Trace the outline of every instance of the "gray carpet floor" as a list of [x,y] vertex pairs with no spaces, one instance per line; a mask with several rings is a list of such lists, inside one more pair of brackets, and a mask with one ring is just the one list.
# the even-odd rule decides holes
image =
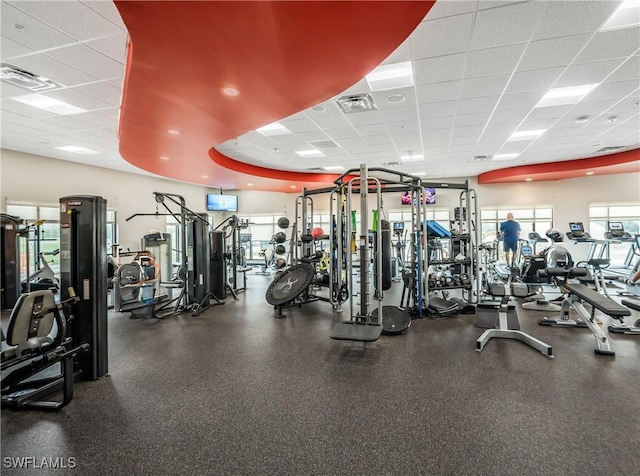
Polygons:
[[[475,352],[475,342],[484,330],[475,327],[473,314],[445,320],[417,319],[406,332],[366,344],[329,339],[332,324],[349,315],[334,313],[326,302],[317,302],[284,310],[284,319],[276,319],[264,296],[270,277],[249,275],[248,291],[193,318],[188,313],[164,319],[130,319],[127,314],[109,313],[109,375],[98,381],[77,383],[74,400],[59,413],[1,410],[2,474],[155,475],[348,475],[380,474],[399,475],[640,475],[640,336],[610,335],[616,357],[594,355],[595,340],[589,330],[537,326],[537,312],[519,311],[521,329],[553,346],[555,359],[548,358],[518,341],[491,340],[482,352]],[[12,469],[9,458],[72,458],[75,469]]]

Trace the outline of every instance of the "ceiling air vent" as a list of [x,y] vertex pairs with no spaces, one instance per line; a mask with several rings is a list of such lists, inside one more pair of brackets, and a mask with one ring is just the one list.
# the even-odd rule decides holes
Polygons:
[[308,143],[317,149],[318,149],[339,148],[338,144],[331,140],[319,140],[321,141],[316,141],[310,142]]
[[396,161],[391,161],[393,162],[387,162],[383,164],[384,167],[391,168],[399,167],[402,165],[401,163]]
[[62,87],[62,85],[51,80],[20,69],[5,63],[0,64],[0,78],[3,82],[34,92],[41,92],[56,89]]
[[344,113],[349,113],[362,112],[376,110],[377,108],[371,95],[367,93],[353,95],[341,96],[335,100]]
[[610,146],[608,147],[604,147],[596,151],[596,153],[601,153],[614,152],[625,148],[629,146]]
[[477,155],[479,156],[475,156],[471,157],[471,161],[474,162],[479,161],[477,162],[485,161],[489,161],[493,158],[492,157],[491,155]]
[[325,171],[325,169],[321,167],[315,167],[311,168],[308,168],[304,170],[308,172],[320,173],[324,173]]

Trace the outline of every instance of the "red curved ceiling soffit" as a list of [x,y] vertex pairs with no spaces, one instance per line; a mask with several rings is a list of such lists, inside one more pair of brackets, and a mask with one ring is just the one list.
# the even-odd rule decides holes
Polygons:
[[[320,103],[352,86],[378,65],[408,37],[428,12],[434,1],[385,1],[114,1],[130,34],[119,129],[120,153],[125,160],[144,170],[181,181],[225,188],[245,188],[246,182],[254,182],[254,189],[292,192],[292,185],[314,187],[329,185],[335,175],[287,172],[253,166],[232,160],[212,148],[216,145]],[[222,94],[224,87],[234,87],[241,93],[234,98]],[[169,128],[181,131],[180,135],[168,135]],[[219,165],[224,162],[237,164],[231,167]]]
[[478,175],[478,184],[504,183],[528,181],[560,180],[570,178],[583,177],[588,174],[602,175],[626,173],[640,173],[640,149],[632,150],[608,155],[582,159],[518,166],[495,170]]

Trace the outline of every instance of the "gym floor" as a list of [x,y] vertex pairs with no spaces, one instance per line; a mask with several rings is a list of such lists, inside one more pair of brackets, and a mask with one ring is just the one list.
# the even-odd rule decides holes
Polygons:
[[[264,296],[271,277],[249,275],[247,292],[194,318],[188,314],[162,319],[130,319],[127,314],[109,313],[109,376],[98,381],[77,383],[73,401],[59,413],[2,410],[2,474],[163,475],[371,474],[506,475],[640,475],[640,336],[610,335],[615,358],[594,355],[595,339],[588,329],[567,329],[538,326],[536,311],[519,311],[521,329],[553,346],[554,360],[517,341],[492,339],[481,353],[475,351],[475,341],[484,330],[474,327],[474,315],[441,320],[419,319],[402,335],[382,336],[376,343],[362,343],[330,340],[329,335],[333,322],[349,316],[333,313],[328,303],[318,302],[285,310],[286,319],[276,319]],[[74,458],[76,469],[9,469],[7,457]],[[638,312],[627,321],[635,322]]]

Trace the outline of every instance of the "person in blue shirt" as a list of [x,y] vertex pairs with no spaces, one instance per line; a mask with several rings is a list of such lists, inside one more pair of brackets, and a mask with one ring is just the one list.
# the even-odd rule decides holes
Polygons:
[[[501,223],[499,230],[503,239],[503,245],[505,256],[505,260],[508,267],[514,267],[516,264],[516,259],[519,235],[521,228],[518,222],[515,221],[512,213],[507,213],[507,220]],[[511,250],[511,261],[509,258],[509,253]]]

